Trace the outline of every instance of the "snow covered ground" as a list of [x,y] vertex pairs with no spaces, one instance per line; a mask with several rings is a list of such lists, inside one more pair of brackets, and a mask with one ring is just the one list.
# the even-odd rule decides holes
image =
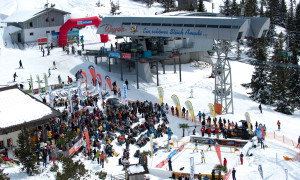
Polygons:
[[[0,27],[0,87],[15,84],[13,81],[13,72],[17,73],[17,83],[24,83],[27,90],[28,86],[28,80],[31,74],[35,78],[38,73],[40,77],[50,69],[54,60],[58,69],[52,71],[49,80],[50,85],[58,83],[57,75],[61,75],[63,81],[67,82],[67,76],[71,76],[75,80],[74,74],[80,69],[87,72],[88,79],[92,79],[87,67],[94,63],[85,61],[82,56],[74,55],[68,55],[60,48],[56,48],[52,51],[50,56],[42,57],[42,54],[38,47],[28,47],[24,50],[14,49],[8,43],[8,47],[4,47],[4,40],[9,39],[8,34],[4,35],[4,29]],[[295,141],[299,138],[300,115],[300,111],[296,111],[294,115],[288,116],[274,111],[272,107],[263,105],[263,114],[259,113],[258,104],[247,97],[247,90],[240,85],[244,83],[250,82],[253,66],[237,62],[231,62],[232,72],[234,104],[234,114],[222,115],[221,117],[236,122],[245,118],[245,112],[249,112],[251,119],[253,123],[258,122],[266,125],[268,132],[276,132],[277,135],[282,135]],[[160,66],[159,71],[159,80],[160,86],[164,88],[164,102],[173,105],[171,95],[175,94],[178,96],[182,106],[186,100],[191,100],[196,114],[199,110],[211,116],[207,104],[213,102],[214,79],[207,78],[211,72],[211,68],[207,67],[201,68],[192,66],[194,64],[184,64],[182,67],[182,82],[179,82],[178,65],[177,68],[177,73],[173,74],[173,66],[166,66],[166,72],[164,75]],[[246,159],[244,165],[237,164],[236,168],[237,172],[237,179],[250,180],[255,180],[261,178],[257,169],[261,163],[264,174],[264,179],[274,180],[280,180],[285,179],[285,169],[288,169],[289,179],[299,179],[300,173],[298,170],[300,167],[299,161],[292,162],[283,160],[283,156],[295,157],[300,150],[268,138],[266,142],[267,147],[263,150],[259,148],[252,149],[248,151],[254,155]],[[104,6],[99,8],[95,6],[96,1],[88,0],[84,1],[74,0],[53,0],[48,3],[55,3],[57,8],[72,12],[71,17],[81,17],[99,15],[105,16],[109,14],[110,9],[109,0],[100,0]],[[189,172],[189,157],[195,157],[195,173],[210,173],[212,167],[219,162],[215,152],[206,151],[206,163],[202,164],[200,160],[200,153],[192,152],[192,150],[186,149],[174,157],[173,170],[180,171],[179,168],[185,167],[182,172]],[[128,79],[129,85],[128,98],[134,100],[149,100],[159,103],[156,82],[156,75],[153,76],[154,83],[146,83],[140,79],[140,88],[136,89],[136,77],[134,72],[126,72],[123,79]],[[0,1],[0,18],[4,17],[2,14],[10,16],[17,8],[28,9],[41,8],[45,2],[32,0],[22,1],[15,0],[11,1]],[[152,9],[147,9],[145,5],[127,0],[122,0],[121,9],[122,15],[152,15],[163,10],[158,4],[154,4]],[[165,165],[160,171],[154,168],[159,162],[167,157],[168,153],[161,150],[149,161],[151,179],[167,179],[170,175]],[[20,171],[19,167],[5,168],[4,172],[9,174],[12,179],[55,179],[54,174],[47,169],[42,169],[43,173],[37,176],[31,177]],[[96,73],[100,73],[102,76],[109,75],[112,81],[116,81],[119,88],[124,83],[120,79],[120,74],[115,70],[119,65],[113,65],[112,72],[108,72],[108,64],[103,62],[95,66]],[[178,124],[183,123],[194,125],[194,123],[168,115],[170,123],[169,125],[174,133],[171,140],[177,140],[188,141],[188,137],[182,138],[182,129],[180,129]],[[87,27],[79,31],[80,35],[84,35],[87,43],[98,42],[99,38],[94,27]],[[104,171],[114,175],[121,172],[122,167],[118,165],[118,158],[109,158],[109,163],[105,165]],[[86,166],[86,168],[94,172],[101,170],[100,166],[94,161],[87,160],[81,155],[74,158],[83,160]],[[231,168],[239,161],[238,152],[236,153],[222,153],[222,158],[226,157],[228,161],[228,167]],[[154,140],[157,144],[167,144],[167,137]],[[86,49],[96,48],[99,49],[103,44],[85,45]],[[130,152],[130,156],[139,148],[131,146]],[[22,59],[24,69],[19,69],[18,61]],[[277,131],[277,120],[281,121],[281,131]],[[118,153],[122,152],[122,148],[117,146],[113,146]],[[189,98],[191,88],[194,92],[194,98]],[[131,157],[130,163],[136,163],[137,159]],[[149,150],[149,145],[147,145],[140,150]],[[191,134],[192,129],[188,129],[186,133]],[[34,88],[38,87],[37,82],[34,82]],[[114,38],[110,37],[112,43],[114,43]],[[110,43],[105,44],[109,47]],[[199,128],[196,133],[199,134]],[[247,149],[244,149],[244,155]]]

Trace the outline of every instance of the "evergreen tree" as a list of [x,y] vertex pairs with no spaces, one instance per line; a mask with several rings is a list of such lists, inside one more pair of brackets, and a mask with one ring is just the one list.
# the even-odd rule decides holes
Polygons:
[[36,153],[34,142],[31,141],[30,137],[30,133],[28,129],[27,124],[25,123],[21,130],[21,131],[18,136],[18,140],[17,141],[18,147],[15,151],[15,154],[16,156],[20,161],[23,166],[22,168],[23,172],[25,170],[28,175],[33,175],[38,173],[38,171],[35,165],[35,164],[37,161],[35,151]]
[[153,6],[154,0],[145,0],[146,4],[147,7],[150,8],[151,8],[152,4]]
[[229,0],[225,0],[224,5],[221,9],[221,13],[226,16],[231,16],[231,1]]
[[172,9],[176,7],[175,2],[175,0],[162,0],[161,2],[163,6],[165,9],[164,13],[165,12],[170,12],[171,10]]
[[261,4],[259,13],[260,17],[264,17],[264,10],[263,1],[261,1]]
[[229,13],[233,16],[240,16],[240,13],[238,5],[236,1],[237,0],[233,0],[232,2],[231,13]]
[[[294,108],[296,108],[300,109],[300,76],[300,72],[299,68],[291,68],[290,85],[291,93],[291,97],[290,97]],[[299,65],[299,61],[297,57],[297,49],[295,43],[292,50],[293,56],[292,55],[293,64],[298,65]]]
[[[287,68],[282,66],[274,66],[271,68],[271,72],[269,76],[269,77],[271,84],[271,89],[270,87],[271,92],[272,102],[274,102],[275,108],[276,106],[275,111],[281,112],[287,114],[292,114],[294,110],[294,109],[292,105],[291,93],[292,93],[290,89],[290,74]],[[275,63],[280,63],[281,61],[280,57],[279,56],[280,53],[283,49],[283,45],[282,34],[279,35],[279,40],[275,42],[274,51],[271,61]]]
[[197,11],[200,12],[205,12],[206,10],[204,5],[203,0],[199,0],[198,4],[198,8]]
[[287,9],[286,5],[285,0],[281,0],[280,5],[280,14],[279,25],[283,27],[286,27]]
[[84,162],[83,164],[80,160],[75,161],[75,162],[69,157],[61,157],[60,162],[61,160],[63,168],[62,172],[57,172],[56,179],[58,180],[75,179],[81,179],[85,174],[86,176],[87,171],[85,168]]
[[258,15],[258,11],[257,0],[250,0],[246,2],[245,7],[245,16],[250,17],[256,17]]
[[250,94],[250,98],[263,104],[270,104],[271,99],[270,96],[271,96],[270,91],[270,85],[268,82],[268,75],[267,77],[268,71],[268,65],[267,65],[263,63],[267,61],[266,44],[267,44],[265,39],[263,38],[258,40],[258,44],[259,44],[256,52],[255,53],[255,58],[256,58],[258,62],[255,66],[255,70],[253,73],[250,85],[252,92],[248,94]]
[[[295,32],[293,32],[295,35],[295,40],[296,48],[299,49],[300,49],[300,3],[298,4],[297,4],[295,16],[295,23],[294,21],[295,28]],[[299,55],[299,50],[298,53]]]
[[188,10],[189,11],[194,11],[195,9],[193,5],[193,3],[190,3]]
[[10,180],[10,178],[6,175],[9,175],[3,172],[4,170],[5,169],[0,169],[0,180]]

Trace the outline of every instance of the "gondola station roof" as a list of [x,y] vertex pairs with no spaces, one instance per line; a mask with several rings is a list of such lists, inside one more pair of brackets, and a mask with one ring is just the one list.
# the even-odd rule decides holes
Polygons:
[[22,125],[26,122],[28,123],[28,127],[36,127],[43,124],[47,122],[51,119],[55,119],[57,117],[61,116],[60,112],[43,103],[37,99],[26,93],[21,90],[16,86],[12,86],[0,88],[0,135],[16,131],[21,129]]
[[233,40],[247,38],[259,38],[266,35],[268,31],[270,23],[270,18],[226,17],[191,16],[162,16],[140,17],[133,17],[113,16],[111,17],[104,17],[97,30],[97,34],[112,34],[118,36],[133,36],[156,37],[174,37],[200,39]]

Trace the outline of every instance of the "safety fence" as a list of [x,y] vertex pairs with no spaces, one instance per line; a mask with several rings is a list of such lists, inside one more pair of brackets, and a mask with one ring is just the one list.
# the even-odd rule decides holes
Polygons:
[[297,142],[290,139],[283,135],[277,135],[276,132],[266,132],[266,138],[270,139],[274,139],[278,141],[287,145],[295,147],[297,146]]
[[[180,144],[185,143],[183,144],[187,144],[186,145],[183,149],[199,150],[207,151],[211,151],[215,152],[214,144],[210,144],[212,146],[210,147],[209,148],[209,144],[204,143],[197,143],[197,145],[196,147],[194,142],[172,141],[174,142],[171,143],[174,148],[180,148]],[[230,146],[220,145],[220,151],[226,153],[234,153],[239,150],[234,146]]]

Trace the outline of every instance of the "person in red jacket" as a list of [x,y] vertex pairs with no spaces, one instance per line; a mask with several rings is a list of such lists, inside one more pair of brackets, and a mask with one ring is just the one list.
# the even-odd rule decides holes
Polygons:
[[219,138],[219,128],[216,128],[215,133],[217,137],[218,140]]
[[177,107],[176,108],[176,116],[179,117],[179,111]]
[[208,137],[211,137],[211,127],[208,127],[207,134],[208,132]]
[[174,107],[172,106],[171,108],[172,116],[174,116]]
[[228,159],[224,158],[223,164],[227,169],[227,160]]
[[201,129],[202,135],[203,138],[205,131],[205,127],[203,125]]
[[241,165],[243,165],[243,158],[244,156],[242,152],[241,151],[240,157]]

